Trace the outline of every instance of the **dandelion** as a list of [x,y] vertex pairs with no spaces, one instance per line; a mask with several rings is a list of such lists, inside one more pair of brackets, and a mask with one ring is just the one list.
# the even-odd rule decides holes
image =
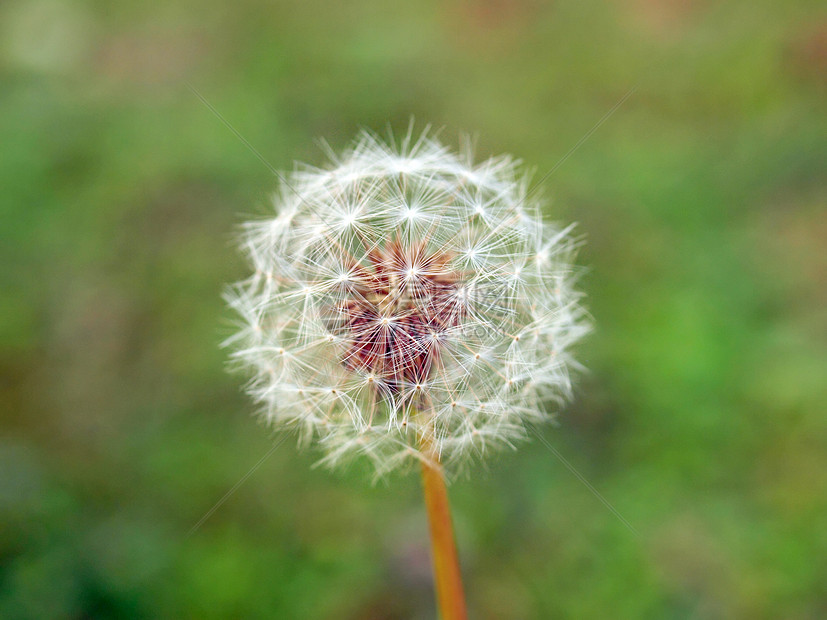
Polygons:
[[245,224],[242,245],[255,273],[233,287],[227,298],[242,319],[238,333],[231,340],[234,359],[252,374],[247,388],[269,422],[281,429],[296,429],[304,442],[316,442],[325,454],[321,462],[332,467],[356,455],[369,458],[379,476],[416,461],[421,462],[432,531],[438,587],[445,617],[460,617],[461,590],[442,471],[457,471],[475,459],[525,438],[527,425],[547,420],[570,395],[571,347],[589,328],[573,285],[576,272],[570,265],[576,245],[569,227],[560,229],[543,222],[537,203],[511,157],[497,157],[475,165],[467,145],[456,155],[426,132],[415,140],[410,132],[397,146],[364,132],[342,157],[330,152],[331,164],[325,168],[300,167],[285,179],[275,199],[276,216]]

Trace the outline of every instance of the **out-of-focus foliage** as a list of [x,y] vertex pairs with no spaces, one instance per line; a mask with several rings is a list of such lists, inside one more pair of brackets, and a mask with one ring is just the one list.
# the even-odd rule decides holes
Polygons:
[[543,183],[550,219],[578,220],[589,241],[580,258],[591,270],[583,282],[598,329],[580,350],[591,372],[580,381],[578,399],[546,438],[641,533],[637,537],[537,440],[451,487],[470,606],[476,618],[819,618],[827,615],[827,207],[827,11],[817,2],[468,2],[233,2],[105,3],[76,0],[6,0],[0,8],[0,616],[6,618],[431,618],[433,613],[425,520],[416,476],[397,476],[373,488],[364,469],[338,475],[311,468],[319,453],[299,451],[289,438],[190,536],[191,527],[270,449],[273,436],[256,421],[217,344],[233,330],[219,293],[247,271],[231,244],[234,225],[265,210],[275,181],[270,171],[185,87],[189,81],[277,168],[324,159],[314,137],[341,149],[360,127],[404,129],[411,116],[443,126],[448,143],[465,130],[477,133],[479,155],[511,152],[545,174],[635,85],[635,93]]

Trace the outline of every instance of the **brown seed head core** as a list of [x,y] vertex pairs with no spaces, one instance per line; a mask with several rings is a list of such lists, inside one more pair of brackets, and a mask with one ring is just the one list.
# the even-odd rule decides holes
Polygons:
[[413,388],[426,382],[439,358],[440,350],[449,331],[458,326],[466,310],[458,294],[461,283],[460,274],[449,266],[451,257],[442,251],[429,252],[425,242],[405,243],[397,237],[382,246],[367,251],[365,263],[351,262],[349,276],[341,298],[332,310],[333,318],[331,332],[340,337],[344,344],[342,362],[347,368],[365,374],[369,383],[377,390],[386,394],[397,394],[406,386]]

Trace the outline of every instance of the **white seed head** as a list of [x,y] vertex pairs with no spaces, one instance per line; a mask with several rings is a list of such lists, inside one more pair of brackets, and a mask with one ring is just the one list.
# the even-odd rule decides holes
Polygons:
[[572,284],[576,271],[570,264],[576,245],[569,228],[558,229],[543,222],[537,205],[511,158],[498,156],[475,166],[468,150],[456,155],[426,133],[414,141],[409,135],[397,147],[364,132],[347,152],[325,168],[299,168],[286,178],[275,200],[276,216],[245,224],[242,245],[255,273],[232,288],[227,299],[241,317],[239,332],[228,341],[234,348],[233,358],[252,374],[247,388],[268,421],[282,429],[297,429],[304,440],[316,440],[327,455],[321,461],[331,466],[357,454],[369,457],[379,475],[417,459],[436,459],[454,470],[468,460],[526,437],[526,424],[541,422],[570,397],[571,345],[588,330],[588,322]]

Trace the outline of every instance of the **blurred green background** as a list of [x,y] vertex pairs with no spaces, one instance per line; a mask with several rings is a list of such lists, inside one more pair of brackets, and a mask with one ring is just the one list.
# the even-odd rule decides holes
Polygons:
[[636,84],[638,90],[544,182],[550,220],[577,221],[589,240],[580,257],[596,329],[578,352],[591,372],[579,379],[577,399],[545,437],[641,534],[636,536],[538,440],[499,456],[450,488],[473,618],[827,618],[827,10],[821,2],[690,2],[686,0],[632,0],[628,2],[447,1],[320,3],[175,0],[166,4],[62,0],[5,0],[0,9],[0,618],[434,618],[425,518],[417,476],[396,476],[374,487],[361,467],[334,474],[311,467],[319,455],[286,441],[190,536],[188,531],[269,451],[274,436],[258,422],[217,344],[232,331],[220,292],[248,271],[233,247],[233,230],[249,215],[265,212],[275,177],[185,86],[189,81],[277,168],[324,161],[316,137],[343,149],[361,126],[381,131],[432,122],[452,145],[464,130],[478,136],[478,157],[510,151],[541,175],[552,167]]

